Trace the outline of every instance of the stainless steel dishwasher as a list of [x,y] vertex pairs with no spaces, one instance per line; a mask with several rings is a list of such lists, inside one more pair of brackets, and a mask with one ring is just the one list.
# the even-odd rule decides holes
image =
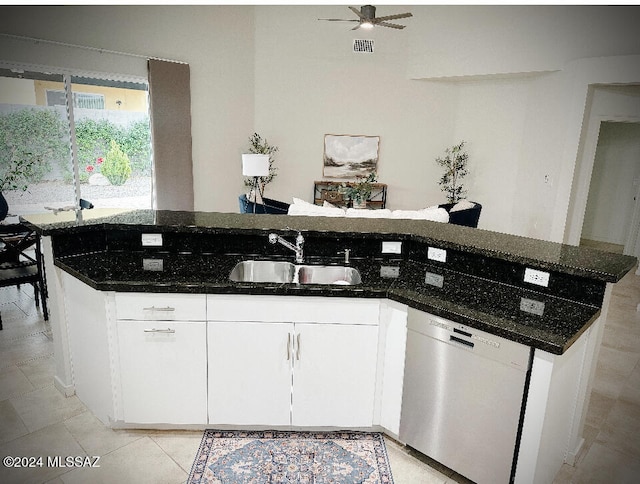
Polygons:
[[530,359],[529,347],[409,308],[404,385],[399,438],[403,442],[477,483],[509,483],[518,439],[520,417]]

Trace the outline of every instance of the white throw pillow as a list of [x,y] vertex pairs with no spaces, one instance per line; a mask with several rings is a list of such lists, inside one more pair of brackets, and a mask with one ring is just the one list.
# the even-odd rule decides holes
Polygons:
[[453,206],[450,210],[450,212],[454,212],[468,209],[473,208],[477,205],[476,204],[465,199],[466,200],[461,200]]
[[363,218],[391,218],[391,210],[387,209],[380,209],[374,210],[362,209],[348,208],[346,211],[346,217]]
[[392,213],[392,218],[402,219],[425,220],[447,223],[449,220],[449,214],[444,208],[429,208],[428,209],[416,210],[394,210]]
[[339,217],[344,217],[345,213],[344,209],[319,206],[294,197],[293,202],[289,207],[288,212],[289,215],[324,216]]

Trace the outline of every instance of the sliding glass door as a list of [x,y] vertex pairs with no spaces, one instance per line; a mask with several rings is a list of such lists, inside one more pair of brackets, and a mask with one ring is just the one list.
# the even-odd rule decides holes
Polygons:
[[45,211],[45,206],[54,206],[75,205],[75,195],[72,177],[72,163],[70,147],[69,125],[64,104],[48,106],[42,99],[38,99],[36,85],[41,82],[49,82],[61,85],[63,80],[62,75],[27,72],[19,70],[2,70],[0,76],[0,190],[9,204],[9,216]]
[[97,207],[152,208],[152,167],[147,84],[94,78],[5,69],[0,70],[0,188],[9,204],[9,213],[17,215],[78,207]]

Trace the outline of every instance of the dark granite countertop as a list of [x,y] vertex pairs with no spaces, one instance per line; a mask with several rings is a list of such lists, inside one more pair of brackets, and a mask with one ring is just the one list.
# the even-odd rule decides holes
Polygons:
[[[606,282],[616,282],[635,266],[636,258],[545,241],[436,222],[411,220],[285,216],[198,212],[111,209],[94,209],[85,211],[30,215],[22,220],[44,235],[53,235],[56,265],[98,290],[225,294],[302,295],[388,298],[415,308],[555,354],[562,354],[599,316]],[[345,260],[335,256],[339,248],[356,247],[350,264],[362,273],[362,284],[351,286],[236,283],[227,279],[236,262],[245,259],[285,257],[292,262],[292,253],[268,247],[265,235],[271,230],[289,236],[300,230],[305,235],[306,263],[339,264]],[[551,272],[551,283],[547,289],[521,282],[525,266]],[[140,233],[164,233],[166,245],[155,251],[140,246]],[[395,260],[380,252],[380,240],[403,241],[403,252]],[[425,253],[430,246],[448,249],[447,264],[430,261]],[[143,270],[142,258],[163,258],[163,271]],[[381,265],[391,265],[400,267],[399,278],[385,278],[380,275]],[[429,272],[442,280],[441,286],[428,284]]]
[[35,214],[24,217],[24,222],[31,225],[44,235],[82,230],[92,227],[105,228],[137,228],[167,232],[176,231],[200,233],[236,233],[255,234],[270,230],[298,230],[308,233],[340,233],[352,237],[383,238],[392,236],[404,240],[414,240],[440,247],[522,264],[529,264],[539,269],[557,271],[607,282],[617,282],[636,264],[636,258],[601,251],[506,234],[435,222],[411,220],[290,216],[261,215],[228,213],[109,209],[94,209],[75,212],[63,212],[56,214]]
[[[143,270],[142,259],[150,255],[136,252],[97,252],[60,258],[55,260],[56,265],[96,289],[106,291],[172,292],[221,294],[299,295],[303,296],[387,298],[430,313],[555,354],[562,354],[599,315],[599,307],[572,301],[426,264],[409,261],[390,262],[372,259],[355,259],[350,264],[361,272],[362,284],[353,286],[309,285],[262,283],[234,283],[227,278],[237,261],[253,257],[223,255],[165,254],[155,256],[163,260],[163,271]],[[526,312],[521,309],[522,298],[545,304],[542,315]],[[394,264],[400,267],[399,278],[384,278],[380,276],[380,266]],[[425,270],[441,275],[443,279],[442,288],[424,283]],[[340,264],[340,260],[312,260],[305,263]]]

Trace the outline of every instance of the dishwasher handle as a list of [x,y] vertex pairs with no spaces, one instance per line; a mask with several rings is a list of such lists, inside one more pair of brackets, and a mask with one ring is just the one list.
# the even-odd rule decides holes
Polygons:
[[450,335],[450,339],[448,340],[458,343],[462,344],[470,348],[472,348],[474,347],[474,343],[463,339],[453,335]]

